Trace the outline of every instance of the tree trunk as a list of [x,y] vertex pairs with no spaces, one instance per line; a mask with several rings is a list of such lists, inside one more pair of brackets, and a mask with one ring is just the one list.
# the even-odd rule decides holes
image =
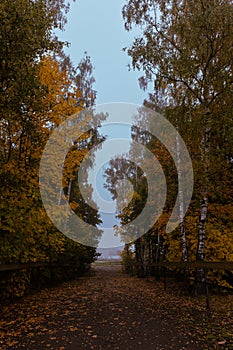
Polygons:
[[151,238],[149,235],[147,238],[147,248],[148,250],[147,255],[147,259],[148,271],[151,276],[152,274],[152,265],[151,267],[152,263],[152,243]]
[[[158,229],[157,239],[156,248],[155,260],[155,264],[159,263],[160,259],[161,251],[161,239],[160,234]],[[156,265],[155,272],[156,280],[160,281],[160,268],[157,266]]]
[[[181,236],[182,256],[182,260],[183,262],[187,262],[188,260],[188,255],[187,248],[186,237],[184,221],[184,202],[183,191],[180,187],[179,189],[178,195],[179,197],[179,211],[180,231]],[[181,183],[181,178],[182,176],[180,162],[181,164],[180,151],[180,146],[178,134],[176,136],[176,141],[177,161],[177,169],[178,179],[178,183]]]
[[[205,251],[205,240],[206,236],[205,227],[207,217],[208,207],[208,201],[207,197],[205,197],[201,199],[200,210],[199,222],[198,227],[198,241],[196,257],[196,261],[204,261],[205,254],[204,249]],[[203,268],[200,268],[196,269],[195,279],[194,294],[195,295],[203,294],[205,291],[205,275],[204,270]]]
[[[204,169],[202,193],[202,197],[200,201],[200,211],[198,227],[198,240],[196,256],[196,261],[204,261],[205,255],[205,250],[206,228],[206,224],[208,209],[208,188],[209,170],[209,166],[210,134],[211,129],[210,126],[210,112],[207,107],[205,115],[204,134],[202,141],[202,160],[204,163]],[[205,273],[203,268],[196,269],[195,279],[194,294],[197,295],[205,293]]]
[[125,245],[124,249],[126,253],[126,261],[125,270],[128,274],[130,272],[133,276],[132,262],[130,261],[129,250],[129,243],[125,243]]
[[144,277],[145,274],[143,260],[142,255],[141,238],[138,238],[135,242],[136,256],[137,268],[137,272],[139,277]]

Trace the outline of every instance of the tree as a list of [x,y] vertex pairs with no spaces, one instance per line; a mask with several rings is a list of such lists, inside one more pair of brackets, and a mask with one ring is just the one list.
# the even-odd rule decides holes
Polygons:
[[[154,80],[156,102],[162,96],[163,106],[177,107],[184,104],[201,116],[201,123],[202,129],[200,147],[201,157],[199,167],[200,181],[199,186],[200,210],[198,225],[198,240],[196,256],[197,261],[203,260],[205,255],[206,225],[209,198],[210,138],[213,128],[215,111],[220,104],[225,104],[232,88],[232,43],[233,39],[231,27],[232,19],[232,0],[223,1],[217,0],[212,1],[206,0],[195,1],[191,0],[183,1],[178,0],[170,1],[161,0],[147,1],[130,0],[123,8],[123,14],[126,30],[130,30],[133,24],[141,27],[143,35],[135,39],[131,47],[126,50],[132,59],[132,67],[144,70],[145,76],[140,80],[141,86],[145,88],[148,81]],[[203,282],[204,274],[200,269],[197,274],[197,283]],[[177,123],[182,124],[182,118]]]
[[[39,167],[43,149],[53,129],[69,116],[82,110],[79,103],[82,93],[78,88],[74,79],[55,57],[60,52],[62,45],[53,35],[53,29],[58,27],[63,28],[65,21],[66,2],[62,0],[49,1],[45,0],[21,0],[8,2],[3,0],[0,5],[0,19],[1,27],[0,44],[2,49],[0,55],[0,174],[1,192],[0,215],[0,260],[1,264],[16,263],[55,262],[69,259],[78,264],[73,266],[74,272],[78,265],[82,267],[94,259],[95,249],[73,242],[61,234],[51,222],[46,213],[41,200],[39,188]],[[23,295],[30,281],[30,270],[6,274],[4,297],[11,295],[18,296]],[[80,163],[87,150],[80,147],[85,141],[87,146],[99,138],[99,132],[94,128],[78,142],[69,160],[73,162],[74,153]],[[70,173],[72,174],[73,168],[64,172],[64,191],[66,191]],[[98,215],[93,216],[93,225],[97,225],[99,221]],[[77,202],[80,197],[80,193],[71,199]],[[87,215],[88,208],[84,207],[83,211]]]
[[95,83],[95,79],[93,76],[93,67],[90,56],[87,55],[87,52],[85,52],[83,57],[76,68],[74,67],[72,62],[69,56],[62,51],[58,54],[61,59],[61,66],[62,70],[66,70],[70,78],[81,93],[80,97],[77,103],[84,108],[89,108],[93,107],[95,102],[96,96],[96,92],[93,88],[93,84]]

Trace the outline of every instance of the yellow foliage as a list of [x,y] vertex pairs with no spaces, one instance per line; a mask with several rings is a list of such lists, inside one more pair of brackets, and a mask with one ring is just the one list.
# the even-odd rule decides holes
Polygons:
[[43,99],[42,108],[45,112],[44,118],[44,126],[49,127],[46,123],[50,123],[53,127],[57,126],[69,116],[80,111],[81,111],[82,107],[77,106],[77,99],[81,96],[81,92],[76,88],[72,86],[72,83],[69,79],[66,71],[60,69],[59,62],[49,56],[45,56],[42,60],[40,66],[40,79],[42,83],[46,88],[46,94]]

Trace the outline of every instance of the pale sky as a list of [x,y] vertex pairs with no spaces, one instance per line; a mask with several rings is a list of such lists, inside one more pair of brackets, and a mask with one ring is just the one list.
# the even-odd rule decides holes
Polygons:
[[[133,71],[129,71],[128,66],[131,62],[131,58],[122,49],[131,44],[135,35],[136,37],[136,31],[128,33],[124,28],[124,24],[121,12],[123,6],[127,0],[76,0],[71,6],[68,16],[68,23],[66,24],[65,31],[59,34],[59,38],[70,43],[70,47],[65,50],[70,56],[74,64],[77,65],[83,56],[85,50],[90,57],[94,68],[94,76],[96,80],[94,88],[97,92],[97,97],[96,104],[99,105],[104,103],[117,102],[124,102],[142,105],[144,99],[148,96],[148,93],[139,89],[138,79],[143,73]],[[109,237],[108,227],[113,225],[117,222],[114,218],[114,214],[103,214],[102,212],[101,216],[104,221],[103,226],[105,233],[98,247],[112,247],[120,245],[120,240],[113,236]],[[96,154],[96,166],[93,170],[97,175],[97,187],[102,188],[100,192],[106,201],[110,199],[109,193],[103,189],[103,178],[101,179],[103,172],[99,167],[101,155],[101,151],[100,154]],[[115,135],[117,139],[117,131]]]
[[94,75],[96,82],[94,87],[97,92],[97,104],[113,102],[125,102],[142,104],[148,93],[139,89],[138,79],[142,74],[133,70],[129,71],[127,65],[131,63],[131,59],[126,52],[122,51],[123,47],[129,46],[137,32],[135,30],[134,33],[128,32],[124,29],[124,24],[121,12],[123,6],[127,0],[76,0],[76,2],[71,4],[70,11],[68,15],[68,23],[66,24],[65,31],[59,34],[60,39],[71,43],[70,47],[66,51],[71,57],[76,66],[86,50],[95,68]]

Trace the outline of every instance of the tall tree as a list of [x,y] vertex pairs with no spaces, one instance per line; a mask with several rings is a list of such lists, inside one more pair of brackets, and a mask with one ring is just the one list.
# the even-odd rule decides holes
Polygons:
[[[197,110],[202,116],[201,159],[202,170],[199,166],[202,176],[199,189],[200,201],[200,212],[198,226],[198,241],[196,257],[199,261],[204,259],[205,253],[206,223],[208,208],[209,186],[209,171],[210,161],[209,156],[211,132],[213,128],[213,117],[216,106],[224,101],[232,89],[232,53],[233,35],[232,30],[233,10],[232,1],[210,0],[187,1],[175,0],[170,1],[160,0],[129,0],[122,10],[126,29],[130,30],[133,24],[140,26],[143,32],[141,37],[137,37],[127,52],[131,56],[133,67],[144,70],[145,75],[141,80],[141,86],[145,87],[149,80],[154,80],[155,90],[157,100],[163,95],[163,105],[168,106],[178,106],[182,104],[186,104]],[[199,270],[196,281],[200,283],[203,279],[203,271]]]
[[87,52],[85,52],[83,57],[78,64],[77,67],[74,67],[69,55],[65,54],[62,50],[59,55],[61,59],[61,64],[62,70],[66,70],[70,78],[81,93],[80,97],[77,103],[84,108],[89,108],[93,107],[96,99],[96,92],[93,87],[95,80],[93,73],[94,68],[92,64],[90,56],[87,55]]
[[[62,254],[74,257],[76,251],[78,260],[89,263],[95,254],[95,250],[70,241],[62,235],[50,221],[45,211],[40,197],[38,173],[43,149],[53,129],[69,116],[81,111],[82,107],[79,103],[82,93],[78,88],[74,78],[70,76],[69,71],[61,66],[61,61],[54,58],[60,52],[62,45],[53,34],[54,28],[63,28],[66,18],[67,2],[62,0],[20,0],[8,2],[4,0],[0,2],[0,19],[1,27],[0,44],[1,48],[0,57],[0,175],[1,191],[0,214],[0,263],[15,263],[48,262],[54,261]],[[23,294],[30,279],[30,269],[17,276],[16,272],[12,278],[12,283],[8,279],[9,291],[13,282],[16,283],[10,293],[19,295]],[[78,146],[72,150],[72,162],[75,154],[79,163],[88,150],[81,147],[83,142],[91,144],[100,136],[95,127],[88,135],[84,135],[83,140],[79,140]],[[64,191],[67,192],[67,183],[73,171],[72,167],[64,173]],[[70,206],[75,205],[80,197],[80,193],[71,200]],[[97,225],[99,218],[97,214],[93,218],[92,225]],[[83,206],[83,212],[88,216],[88,208]],[[83,124],[88,121],[82,120]]]

